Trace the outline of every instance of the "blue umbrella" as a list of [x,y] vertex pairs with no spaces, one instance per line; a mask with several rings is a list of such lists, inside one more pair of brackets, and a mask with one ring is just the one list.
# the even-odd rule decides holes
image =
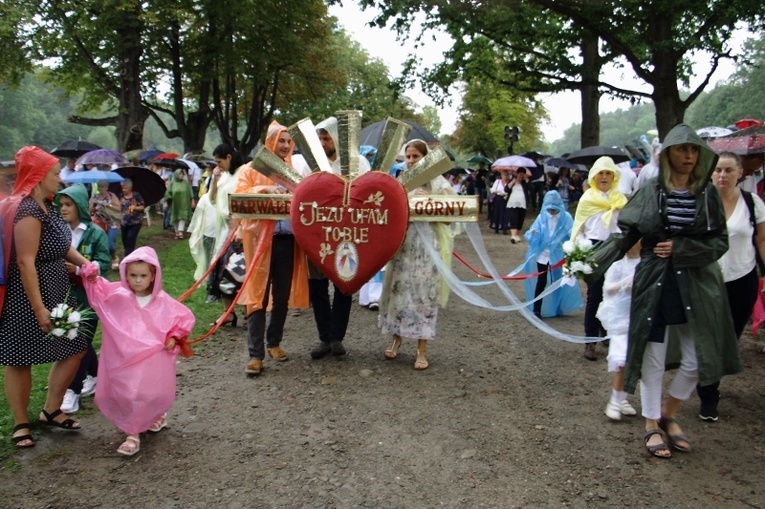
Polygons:
[[64,180],[64,182],[71,183],[89,184],[96,183],[100,181],[115,182],[121,182],[125,179],[116,172],[97,170],[92,170],[88,171],[80,171],[69,174]]

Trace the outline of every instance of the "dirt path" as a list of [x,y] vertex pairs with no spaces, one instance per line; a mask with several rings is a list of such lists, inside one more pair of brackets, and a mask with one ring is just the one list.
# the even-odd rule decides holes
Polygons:
[[[587,362],[581,355],[581,346],[564,343],[540,334],[516,313],[498,313],[473,307],[453,296],[439,318],[439,336],[429,349],[430,369],[422,373],[413,371],[415,343],[405,343],[397,360],[386,362],[381,354],[389,342],[376,329],[376,314],[354,304],[347,339],[348,357],[313,361],[307,355],[317,338],[311,312],[288,320],[283,346],[292,359],[280,365],[268,360],[263,376],[249,380],[242,372],[247,359],[245,333],[241,328],[219,332],[199,354],[178,364],[178,396],[170,415],[170,428],[143,439],[141,453],[128,459],[114,453],[123,436],[97,412],[81,414],[84,430],[77,434],[55,431],[42,436],[36,448],[19,454],[20,471],[0,473],[0,507],[49,508],[125,507],[140,508],[237,507],[332,508],[493,507],[497,508],[604,507],[765,507],[765,434],[765,356],[751,339],[741,340],[746,372],[723,380],[720,423],[704,424],[696,417],[697,403],[693,400],[681,409],[680,418],[695,449],[666,461],[649,459],[642,448],[642,422],[635,417],[616,424],[602,414],[611,383],[602,347],[600,362]],[[527,248],[486,230],[486,244],[499,269],[506,272],[520,263]],[[580,334],[582,315],[550,320],[557,329]],[[467,238],[459,238],[456,250],[474,260]],[[464,280],[470,276],[461,265],[455,269]]]

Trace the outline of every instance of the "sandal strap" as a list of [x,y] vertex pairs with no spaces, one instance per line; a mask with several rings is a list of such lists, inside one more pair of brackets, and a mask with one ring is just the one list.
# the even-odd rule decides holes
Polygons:
[[653,429],[646,432],[645,431],[644,437],[644,441],[648,441],[652,436],[658,434],[662,436],[662,439],[664,434],[662,430],[658,429]]
[[32,430],[32,426],[30,423],[26,422],[27,423],[22,423],[17,425],[13,427],[12,432],[13,433],[22,429],[27,429]]
[[61,409],[60,408],[50,413],[46,412],[44,408],[41,411],[42,413],[45,417],[48,422],[54,422],[55,418],[63,413]]

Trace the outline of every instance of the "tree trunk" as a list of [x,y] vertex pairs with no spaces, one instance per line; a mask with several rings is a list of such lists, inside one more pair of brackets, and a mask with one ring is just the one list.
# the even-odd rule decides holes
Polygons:
[[598,48],[598,37],[587,34],[580,45],[583,59],[583,67],[582,84],[580,88],[582,119],[580,138],[581,148],[598,145],[600,132],[599,104],[601,93],[598,87],[598,83],[601,67]]
[[126,14],[126,20],[131,19],[135,22],[126,22],[126,26],[117,31],[124,44],[122,48],[120,61],[122,62],[118,100],[118,112],[116,124],[116,134],[118,149],[123,152],[143,148],[143,142],[144,124],[150,114],[142,105],[140,73],[140,59],[143,51],[141,43],[141,35],[142,27],[139,20],[140,7],[136,7],[138,12]]
[[678,86],[678,64],[680,57],[672,47],[672,20],[667,16],[658,15],[653,17],[651,25],[652,35],[657,42],[652,53],[653,70],[651,83],[653,90],[651,95],[656,111],[656,125],[659,132],[659,137],[663,140],[667,133],[676,125],[683,121],[687,105],[680,97],[680,92]]

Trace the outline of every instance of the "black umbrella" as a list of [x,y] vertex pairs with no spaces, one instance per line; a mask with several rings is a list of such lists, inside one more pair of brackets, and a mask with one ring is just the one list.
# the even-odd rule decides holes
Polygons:
[[576,169],[578,165],[569,161],[569,160],[562,158],[550,158],[546,160],[545,159],[544,164],[548,166],[553,166],[557,167],[562,168]]
[[158,159],[153,159],[149,161],[149,165],[150,164],[167,168],[174,169],[183,169],[188,170],[189,168],[188,164],[180,159],[174,158],[170,159],[166,158],[160,158]]
[[86,141],[76,140],[70,140],[54,148],[51,152],[51,154],[60,158],[67,158],[76,159],[88,152],[101,149],[102,147]]
[[630,159],[629,155],[619,148],[599,146],[591,146],[571,153],[565,158],[571,163],[580,163],[590,166],[599,158],[605,156],[609,157],[617,164],[622,162],[629,161]]
[[[362,129],[361,134],[361,145],[371,145],[377,147],[380,141],[386,121],[383,120],[373,123]],[[411,130],[405,141],[407,142],[416,139],[420,139],[427,143],[438,143],[439,141],[436,137],[419,124],[409,121],[403,121],[412,126]]]
[[[146,206],[152,205],[158,202],[164,197],[166,190],[165,182],[161,177],[149,169],[135,166],[126,166],[112,170],[126,179],[131,179],[133,183],[133,191],[141,195]],[[109,190],[121,197],[122,194],[121,183],[110,183]]]

